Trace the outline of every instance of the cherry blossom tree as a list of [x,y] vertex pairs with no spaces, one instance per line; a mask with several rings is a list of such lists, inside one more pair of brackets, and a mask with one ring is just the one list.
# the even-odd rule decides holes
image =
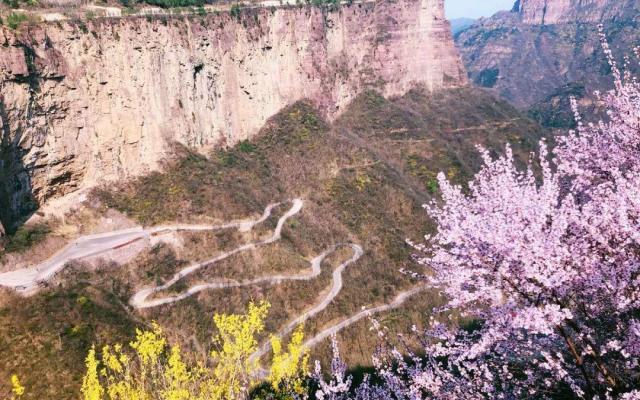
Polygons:
[[[613,72],[614,90],[598,97],[607,110],[606,122],[583,123],[574,100],[578,129],[560,140],[551,153],[544,141],[540,145],[536,163],[523,170],[517,168],[508,145],[504,156],[493,159],[485,149],[480,149],[485,165],[465,189],[450,183],[443,174],[438,177],[443,201],[424,206],[439,228],[421,244],[411,243],[419,252],[414,259],[428,271],[420,276],[439,289],[448,301],[439,319],[434,318],[426,332],[414,332],[423,346],[422,354],[385,344],[373,359],[381,384],[366,382],[349,392],[339,383],[350,384],[343,371],[334,375],[334,385],[324,384],[319,387],[324,399],[420,399],[549,398],[560,395],[582,398],[607,398],[640,399],[640,83],[627,73],[621,73],[603,37],[603,47]],[[454,313],[460,314],[460,324],[453,324],[446,318]]]

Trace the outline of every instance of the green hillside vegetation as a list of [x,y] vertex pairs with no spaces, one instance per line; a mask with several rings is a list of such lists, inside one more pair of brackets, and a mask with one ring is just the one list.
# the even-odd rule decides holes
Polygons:
[[[228,221],[261,214],[267,204],[299,197],[306,201],[302,212],[288,221],[279,242],[234,256],[178,283],[170,289],[178,292],[193,284],[219,278],[249,279],[274,273],[292,273],[308,269],[310,260],[335,243],[358,243],[366,250],[363,257],[344,271],[344,288],[329,307],[305,324],[306,339],[330,325],[360,311],[362,307],[388,303],[400,292],[417,284],[397,270],[411,265],[405,238],[418,239],[432,227],[420,205],[438,197],[436,175],[439,170],[462,183],[480,166],[475,144],[499,150],[506,140],[523,161],[545,131],[512,107],[477,89],[454,89],[432,94],[417,90],[390,101],[371,91],[362,95],[331,125],[310,104],[300,101],[271,118],[255,139],[205,156],[177,146],[175,159],[169,160],[164,172],[156,172],[116,187],[101,188],[92,195],[105,208],[116,208],[145,225],[178,222]],[[273,216],[249,234],[230,230],[203,234],[182,234],[179,249],[163,243],[145,251],[123,266],[103,265],[95,269],[77,267],[67,270],[45,291],[26,300],[6,293],[0,307],[0,364],[9,368],[0,372],[0,380],[7,382],[11,373],[18,373],[28,390],[24,398],[75,398],[69,394],[78,393],[84,358],[93,342],[99,347],[108,342],[126,342],[133,339],[134,327],[145,327],[155,319],[168,337],[192,357],[209,350],[215,330],[212,314],[241,313],[249,302],[265,300],[273,306],[266,319],[263,339],[316,302],[329,285],[332,269],[353,255],[345,248],[328,257],[319,278],[306,282],[287,282],[277,285],[203,292],[178,303],[142,312],[132,310],[126,305],[131,295],[142,286],[160,283],[190,262],[204,260],[220,252],[270,235],[278,218],[288,209],[289,203],[275,208]],[[405,331],[412,325],[428,319],[423,316],[440,301],[435,292],[425,291],[399,309],[378,317],[391,331]],[[363,320],[338,335],[349,365],[368,367],[376,338],[368,331],[369,321]],[[327,360],[327,344],[312,349],[311,359]]]

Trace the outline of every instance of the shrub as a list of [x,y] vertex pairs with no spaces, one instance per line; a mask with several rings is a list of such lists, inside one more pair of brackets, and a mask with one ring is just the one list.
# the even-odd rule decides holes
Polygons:
[[22,13],[12,13],[7,16],[6,23],[9,28],[14,30],[16,29],[22,24],[28,20],[28,16]]
[[236,3],[231,6],[230,13],[231,17],[235,18],[238,20],[240,20],[241,16],[241,5],[238,3]]
[[[250,304],[245,315],[214,315],[214,321],[219,333],[213,338],[214,348],[210,353],[210,359],[204,364],[186,360],[179,346],[170,346],[161,328],[155,322],[150,331],[137,331],[136,340],[130,344],[130,350],[119,344],[103,347],[101,358],[93,348],[86,358],[86,369],[81,391],[85,400],[147,399],[152,400],[179,399],[242,399],[248,397],[250,388],[256,384],[259,370],[259,360],[252,356],[258,349],[257,335],[263,331],[269,304],[264,302],[259,304]],[[307,352],[302,345],[304,338],[300,327],[293,335],[285,353],[280,339],[273,337],[271,341],[274,354],[268,378],[270,389],[262,393],[275,394],[276,398],[294,398],[287,395],[306,392]]]
[[250,142],[245,140],[246,141],[243,141],[238,144],[238,148],[241,152],[248,153],[253,153],[256,149],[255,145]]
[[495,86],[498,80],[499,76],[499,69],[495,68],[491,69],[486,69],[480,72],[480,73],[474,80],[477,85],[484,87],[491,88]]
[[14,234],[5,238],[5,252],[20,252],[30,248],[44,239],[51,231],[48,225],[44,224],[36,224],[38,225],[23,226],[19,228]]
[[17,8],[21,5],[20,4],[18,0],[3,0],[2,2],[6,5],[10,7],[11,8]]
[[205,4],[204,0],[145,0],[146,3],[160,7],[165,8],[190,7],[200,7]]

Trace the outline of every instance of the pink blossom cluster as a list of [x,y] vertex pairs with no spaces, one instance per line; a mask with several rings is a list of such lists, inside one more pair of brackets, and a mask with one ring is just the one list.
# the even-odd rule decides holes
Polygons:
[[[541,142],[537,161],[523,171],[516,167],[511,149],[507,145],[505,155],[494,160],[485,149],[480,149],[485,165],[466,188],[451,184],[442,173],[439,178],[443,201],[424,206],[439,228],[424,244],[412,244],[419,252],[415,260],[430,271],[424,275],[430,284],[440,289],[447,300],[442,322],[433,320],[426,332],[414,332],[424,349],[418,354],[386,344],[374,357],[379,383],[366,382],[354,389],[341,366],[330,383],[321,382],[319,391],[321,399],[502,399],[571,397],[595,399],[640,399],[640,83],[627,73],[621,73],[604,38],[604,50],[613,72],[615,89],[599,97],[607,112],[606,122],[583,123],[574,104],[578,126],[550,152],[545,142]],[[447,317],[456,312],[462,324],[452,324]]]

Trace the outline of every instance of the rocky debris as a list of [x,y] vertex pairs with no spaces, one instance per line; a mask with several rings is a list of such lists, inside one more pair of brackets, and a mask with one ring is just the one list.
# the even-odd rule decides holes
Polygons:
[[226,13],[170,18],[166,16],[55,22],[13,31],[0,26],[4,46],[0,47],[0,112],[5,140],[14,146],[13,153],[19,154],[34,197],[41,203],[52,197],[112,180],[132,177],[157,168],[178,143],[205,153],[216,147],[232,144],[256,134],[267,119],[286,106],[304,98],[313,102],[329,120],[334,119],[356,95],[371,87],[388,96],[402,95],[418,84],[433,89],[466,84],[466,76],[452,39],[449,23],[444,18],[444,0],[381,0],[340,7],[333,11],[310,6],[244,10],[239,20]]

